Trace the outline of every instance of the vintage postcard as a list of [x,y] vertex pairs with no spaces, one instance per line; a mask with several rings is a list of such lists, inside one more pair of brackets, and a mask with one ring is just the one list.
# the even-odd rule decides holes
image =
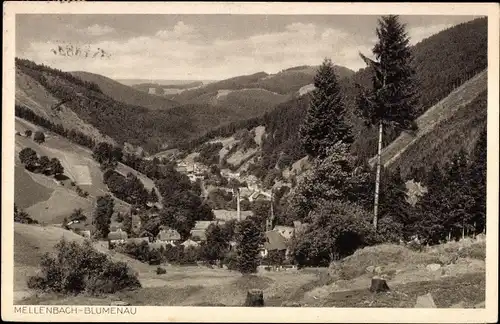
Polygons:
[[4,3],[2,132],[2,319],[16,321],[284,322],[473,323],[496,322],[498,309],[498,232],[499,4],[433,3],[379,3],[65,2],[9,2]]

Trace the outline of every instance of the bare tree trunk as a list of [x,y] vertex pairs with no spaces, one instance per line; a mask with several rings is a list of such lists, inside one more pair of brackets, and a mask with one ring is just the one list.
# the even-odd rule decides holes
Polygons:
[[378,144],[377,161],[376,180],[375,187],[374,208],[374,212],[373,225],[376,230],[377,228],[377,222],[379,198],[380,179],[381,167],[381,157],[382,143],[383,129],[383,125],[381,121],[379,123],[379,133]]

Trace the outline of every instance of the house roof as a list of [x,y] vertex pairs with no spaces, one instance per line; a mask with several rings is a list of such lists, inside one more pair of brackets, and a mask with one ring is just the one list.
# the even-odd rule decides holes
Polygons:
[[173,229],[164,229],[160,231],[157,236],[157,240],[163,241],[176,240],[180,240],[181,238],[180,234],[175,230]]
[[71,222],[66,226],[71,230],[89,230],[89,231],[93,230],[93,225],[91,224],[86,223],[82,222]]
[[187,240],[180,244],[186,247],[191,246],[196,246],[200,245],[196,242],[190,239]]
[[201,230],[193,229],[190,233],[192,238],[199,238],[200,241],[205,241],[206,239],[206,234],[205,230]]
[[128,234],[126,232],[119,230],[120,231],[115,231],[109,232],[108,237],[109,240],[124,240],[128,238]]
[[[222,210],[213,210],[214,215],[217,220],[229,221],[230,220],[237,220],[237,211],[229,210],[224,210],[220,209]],[[241,220],[243,220],[253,215],[253,211],[241,211]]]
[[215,220],[213,221],[196,221],[193,229],[198,230],[205,230],[212,224],[216,224],[214,225],[221,224],[222,224],[221,220]]
[[264,244],[264,248],[268,250],[285,250],[287,249],[285,241],[285,239],[279,232],[272,230],[274,231],[267,231],[265,234],[266,241]]

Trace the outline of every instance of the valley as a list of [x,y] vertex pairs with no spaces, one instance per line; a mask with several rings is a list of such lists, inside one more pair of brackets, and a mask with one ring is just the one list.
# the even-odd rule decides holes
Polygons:
[[[484,308],[486,281],[486,130],[488,113],[487,18],[478,18],[449,27],[410,46],[405,33],[396,16],[383,16],[384,23],[393,27],[394,39],[377,32],[378,42],[391,43],[382,50],[407,52],[389,63],[362,59],[369,66],[356,71],[326,59],[319,65],[299,65],[271,73],[262,71],[220,80],[201,81],[187,80],[149,80],[147,74],[125,80],[80,70],[68,71],[16,56],[14,206],[14,304],[109,305],[117,301],[139,306],[241,306],[248,302],[247,292],[258,289],[269,307],[415,307],[421,295],[433,294],[436,307]],[[370,284],[382,280],[391,288],[371,291]],[[393,90],[388,91],[379,79],[383,68]],[[377,125],[383,121],[387,125],[379,135]]]

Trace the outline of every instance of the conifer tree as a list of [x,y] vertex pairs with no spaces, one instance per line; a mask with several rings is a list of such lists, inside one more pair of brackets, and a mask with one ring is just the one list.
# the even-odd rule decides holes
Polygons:
[[346,143],[352,143],[351,129],[345,120],[345,107],[343,102],[333,64],[330,59],[325,59],[321,66],[320,66],[314,79],[314,83],[315,89],[312,93],[312,98],[311,103],[304,121],[299,130],[302,144],[306,153],[313,157],[325,157],[328,148],[337,142],[342,141]]
[[472,220],[473,224],[475,224],[475,229],[476,233],[485,230],[486,222],[486,199],[487,155],[487,135],[485,127],[481,133],[475,148],[472,154],[469,175],[474,204],[471,211],[474,216]]
[[245,219],[237,224],[237,264],[238,270],[243,274],[256,273],[259,261],[259,249],[260,245],[263,241],[263,235],[258,225],[251,219]]
[[96,208],[94,214],[93,223],[96,229],[95,235],[93,235],[97,238],[107,238],[110,231],[111,217],[113,213],[114,207],[114,202],[113,198],[109,195],[99,196],[97,199]]
[[399,22],[399,16],[389,15],[379,19],[376,31],[378,41],[372,51],[376,60],[372,60],[361,54],[362,59],[374,70],[372,79],[373,87],[370,91],[364,91],[358,99],[358,112],[365,120],[368,125],[377,125],[379,132],[377,162],[377,169],[373,226],[377,228],[378,203],[380,179],[380,154],[382,147],[383,125],[399,130],[415,129],[414,121],[417,100],[415,72],[412,66],[412,55],[409,43],[409,38],[405,30],[405,25]]

